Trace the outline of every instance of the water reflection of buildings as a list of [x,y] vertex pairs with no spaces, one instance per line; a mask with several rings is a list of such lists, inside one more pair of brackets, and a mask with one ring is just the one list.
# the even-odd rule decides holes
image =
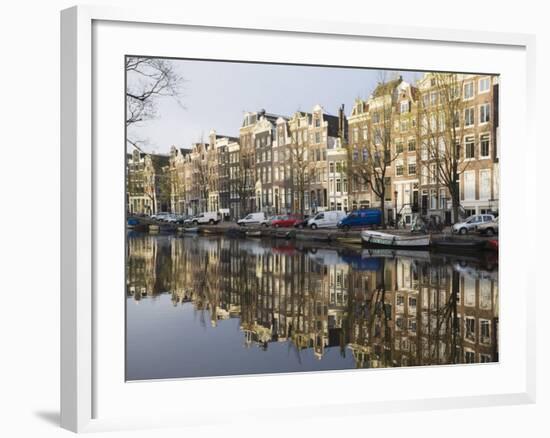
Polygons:
[[483,276],[478,268],[458,269],[446,260],[420,257],[373,257],[368,252],[337,251],[330,249],[299,249],[287,244],[272,247],[259,241],[218,238],[187,238],[140,236],[128,239],[127,293],[135,299],[170,291],[173,305],[189,302],[203,315],[210,315],[210,324],[215,327],[221,319],[239,318],[245,346],[259,346],[265,349],[273,342],[288,342],[297,351],[310,348],[318,359],[322,359],[328,347],[337,347],[342,355],[352,354],[358,368],[498,361],[498,288],[496,276]]

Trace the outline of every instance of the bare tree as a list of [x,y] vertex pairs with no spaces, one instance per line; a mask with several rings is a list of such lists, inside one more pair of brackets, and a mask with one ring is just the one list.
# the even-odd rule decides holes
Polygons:
[[445,73],[432,73],[430,76],[431,86],[420,92],[418,109],[420,121],[418,128],[419,132],[422,164],[430,178],[437,185],[446,188],[451,196],[453,215],[453,221],[457,220],[459,216],[460,204],[459,180],[461,175],[468,167],[469,162],[465,160],[466,155],[461,151],[461,140],[464,134],[465,120],[464,112],[465,108],[464,101],[461,97],[463,82],[460,75]]
[[[160,97],[174,97],[181,105],[180,98],[184,80],[171,61],[157,58],[139,57],[126,57],[125,67],[126,71],[126,127],[155,118],[157,114],[157,102]],[[127,143],[139,150],[142,141],[134,138],[127,137]]]
[[206,205],[208,205],[208,201],[210,190],[210,172],[207,145],[201,140],[200,144],[197,145],[194,152],[194,156],[191,161],[193,176],[194,191],[198,195],[199,201],[199,210],[204,210],[205,206],[200,204],[201,200],[205,200]]
[[299,209],[302,216],[304,215],[305,205],[305,193],[309,187],[310,175],[312,168],[311,164],[313,157],[308,157],[308,145],[307,141],[300,141],[294,136],[288,147],[290,158],[291,175],[294,189],[298,195]]
[[382,217],[382,226],[386,227],[386,221],[384,204],[390,178],[390,169],[398,154],[392,150],[393,136],[393,128],[395,116],[394,108],[395,102],[395,89],[401,80],[386,81],[382,75],[370,101],[370,108],[371,116],[367,146],[367,154],[359,160],[358,151],[352,150],[353,146],[348,144],[346,148],[348,152],[348,174],[351,180],[360,181],[376,195],[380,202]]

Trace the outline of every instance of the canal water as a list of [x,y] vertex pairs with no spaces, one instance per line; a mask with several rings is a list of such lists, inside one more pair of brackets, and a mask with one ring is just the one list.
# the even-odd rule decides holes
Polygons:
[[289,241],[193,236],[154,235],[130,233],[127,240],[126,289],[126,380],[137,380],[249,374],[494,362],[498,361],[498,257],[490,253],[455,255],[417,251],[370,250],[361,248],[314,245]]

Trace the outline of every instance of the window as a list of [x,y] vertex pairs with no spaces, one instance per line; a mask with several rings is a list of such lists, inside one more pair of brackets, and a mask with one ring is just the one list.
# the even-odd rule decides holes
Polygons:
[[412,139],[408,141],[408,151],[415,151],[416,149],[416,141],[413,139]]
[[330,174],[334,173],[334,162],[331,161],[329,164],[329,173],[332,173]]
[[480,170],[479,176],[480,178],[480,191],[479,195],[480,199],[484,199],[488,200],[490,198],[491,190],[491,177],[490,170],[486,169],[484,170]]
[[480,105],[479,110],[479,123],[481,124],[486,123],[490,121],[490,104],[487,103],[485,104]]
[[315,135],[315,143],[321,143],[321,134],[320,132],[316,132]]
[[396,163],[396,176],[402,176],[403,174],[403,164],[401,163]]
[[479,86],[478,91],[480,94],[483,93],[488,92],[490,88],[490,78],[483,78],[478,81]]
[[441,209],[445,209],[446,207],[446,193],[445,189],[440,189],[439,192],[439,208]]
[[427,160],[428,158],[428,145],[424,143],[422,144],[422,148],[420,151],[420,158],[423,160]]
[[468,159],[473,159],[475,156],[475,144],[473,135],[465,138],[465,158]]
[[465,200],[471,200],[475,199],[475,172],[473,171],[469,171],[464,173],[464,194]]
[[479,281],[480,297],[479,295],[480,307],[482,309],[491,309],[492,305],[492,299],[491,284],[490,280],[483,279]]
[[486,158],[489,157],[490,139],[489,134],[485,134],[480,136],[480,157]]
[[363,138],[365,140],[367,140],[368,134],[368,127],[365,125],[362,130]]
[[[430,167],[430,184],[434,184],[436,183],[437,171],[436,164],[431,164]],[[434,205],[432,208],[436,208]]]
[[436,105],[437,103],[438,97],[438,93],[436,92],[432,92],[430,95],[430,104],[432,105]]
[[341,190],[342,188],[341,183],[341,179],[338,178],[336,181],[336,192],[340,192],[343,190]]
[[399,154],[403,152],[403,144],[402,142],[398,142],[397,144],[396,142],[396,154]]
[[422,185],[426,185],[427,184],[428,176],[428,170],[427,166],[422,166],[421,169],[421,183]]
[[489,343],[490,341],[490,321],[488,320],[480,320],[479,325],[480,323],[480,342],[483,343]]
[[320,127],[320,120],[321,119],[317,118],[315,120],[315,127]]
[[467,350],[464,352],[465,363],[475,363],[475,354],[473,351]]
[[471,108],[469,108],[465,109],[464,114],[464,124],[466,127],[474,125],[475,112],[473,107]]
[[404,132],[408,131],[409,127],[409,121],[407,120],[401,120],[400,125],[400,131],[403,132]]
[[354,129],[353,127],[353,141],[356,142],[358,141],[359,134],[359,130],[356,126]]
[[475,338],[475,319],[473,318],[467,317],[465,320],[465,335],[467,339],[474,340]]
[[396,298],[396,305],[398,306],[402,306],[404,303],[404,299],[402,295],[397,295]]
[[423,107],[428,107],[429,105],[429,94],[425,93],[427,94],[424,94],[422,99]]
[[400,113],[408,113],[410,110],[410,106],[408,101],[402,101],[400,104]]
[[409,163],[408,166],[408,174],[411,175],[416,175],[416,164],[415,162],[413,163]]
[[469,82],[469,83],[464,84],[464,100],[471,99],[474,97],[474,86],[473,82]]
[[409,297],[408,302],[408,306],[411,308],[416,308],[417,304],[417,300],[416,297]]

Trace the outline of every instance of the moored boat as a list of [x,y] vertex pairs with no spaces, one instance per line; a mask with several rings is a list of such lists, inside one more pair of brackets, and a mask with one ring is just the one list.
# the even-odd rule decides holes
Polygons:
[[431,239],[431,235],[420,235],[398,234],[383,233],[381,232],[369,230],[365,230],[361,232],[361,238],[364,244],[371,246],[385,247],[406,248],[424,248],[430,246]]
[[197,226],[193,227],[184,227],[180,228],[181,231],[185,233],[197,233],[199,229],[199,227]]
[[485,240],[479,239],[462,238],[445,236],[432,241],[432,246],[437,250],[441,250],[453,252],[454,251],[481,251],[486,248],[487,244]]

